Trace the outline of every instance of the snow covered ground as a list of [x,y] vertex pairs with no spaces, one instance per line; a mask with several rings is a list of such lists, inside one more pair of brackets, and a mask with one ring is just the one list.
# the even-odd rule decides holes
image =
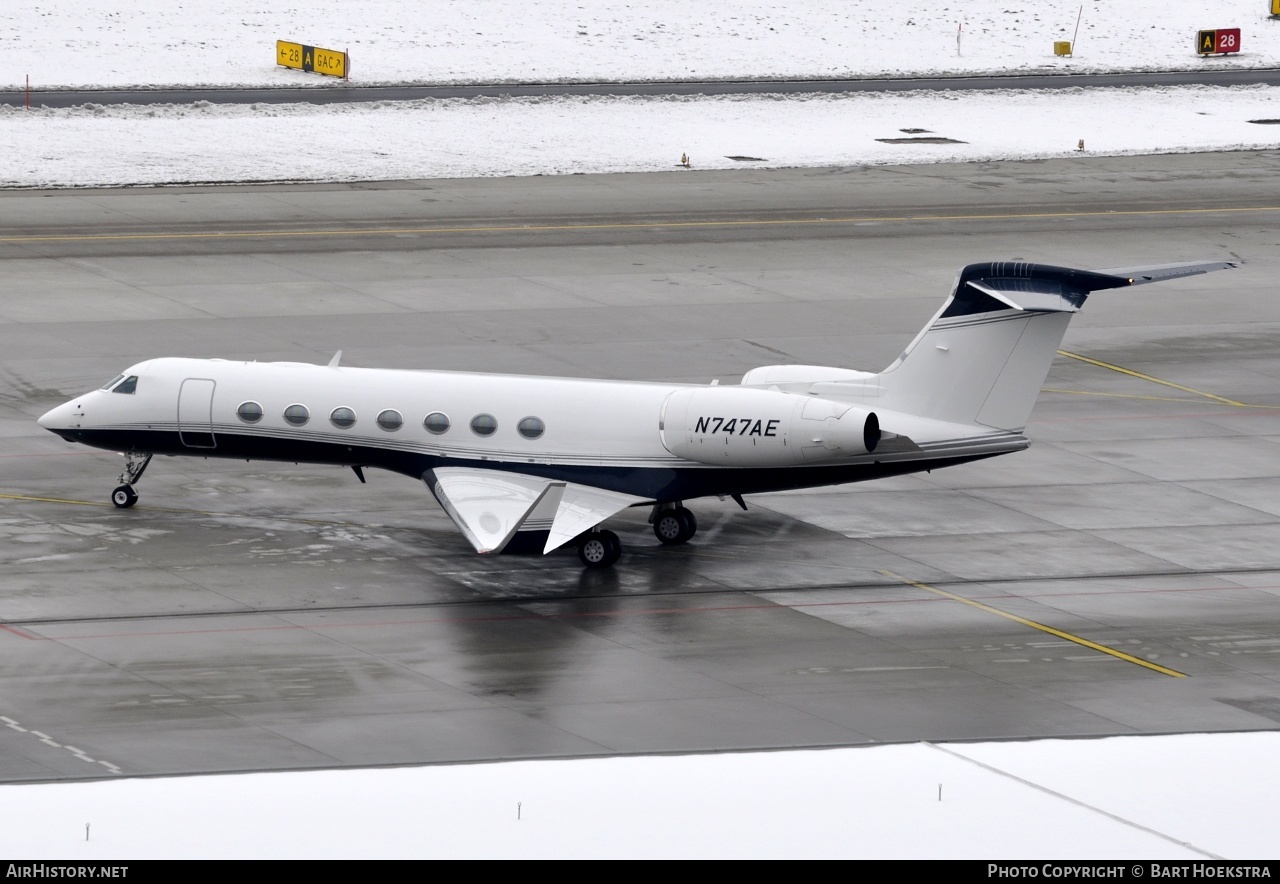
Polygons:
[[[1082,139],[1086,155],[1280,147],[1280,127],[1248,122],[1280,118],[1280,90],[1260,87],[775,97],[450,100],[357,105],[38,108],[40,88],[179,85],[333,86],[333,81],[275,66],[275,39],[349,50],[356,84],[394,83],[896,76],[1280,66],[1280,23],[1266,20],[1263,0],[945,0],[932,6],[889,0],[825,0],[656,3],[651,0],[480,0],[407,3],[390,0],[32,0],[0,0],[0,92],[33,84],[35,109],[0,108],[0,186],[30,188],[244,181],[310,181],[669,170],[685,152],[699,169],[981,160],[1075,155]],[[0,857],[44,859],[186,857],[683,857],[1274,858],[1280,805],[1280,732],[932,746],[925,744],[804,752],[567,761],[0,786]],[[1242,28],[1242,54],[1201,60],[1191,49],[1198,28]],[[1074,57],[1054,57],[1052,42],[1071,38],[1081,16]],[[950,139],[948,143],[885,144],[913,134]]]
[[[1082,139],[1088,156],[1280,147],[1280,125],[1255,124],[1249,120],[1280,119],[1280,89],[1259,86],[1234,88],[1104,89],[1028,92],[865,93],[792,97],[487,99],[332,105],[95,106],[27,113],[0,105],[0,187],[36,187],[272,181],[343,181],[582,173],[672,171],[686,153],[694,171],[709,169],[981,161],[1076,156]],[[886,143],[878,139],[946,138],[948,143]]]
[[[680,4],[547,0],[534,6],[508,1],[403,3],[386,0],[314,0],[310,3],[158,0],[40,0],[36,4],[0,3],[0,84],[20,90],[30,74],[33,86],[292,85],[332,86],[335,80],[275,65],[277,37],[350,51],[356,83],[834,76],[1280,66],[1280,23],[1267,20],[1263,0],[1091,0],[1061,3],[955,0],[934,7],[883,0],[749,0],[728,5],[697,0]],[[739,97],[450,100],[348,105],[96,106],[63,110],[21,109],[0,106],[0,186],[29,188],[274,181],[361,180],[671,170],[684,153],[701,169],[969,161],[1070,156],[1083,139],[1088,155],[1280,147],[1280,127],[1248,121],[1280,118],[1276,88],[1181,89],[877,94]],[[1241,27],[1241,54],[1203,59],[1192,52],[1198,28]],[[1073,37],[1077,14],[1082,18],[1074,58],[1054,57],[1052,42]],[[904,128],[951,142],[890,144],[878,139],[909,137]]]
[[[276,39],[348,51],[355,83],[430,83],[890,76],[960,73],[1179,69],[1280,66],[1280,22],[1268,22],[1266,0],[943,0],[933,3],[886,0],[688,0],[678,3],[649,0],[435,0],[426,3],[397,0],[134,0],[6,0],[0,6],[0,88],[21,88],[28,74],[33,86],[276,85],[323,84],[330,81],[275,66]],[[1193,52],[1198,29],[1241,28],[1242,50],[1239,55],[1201,59]],[[1073,58],[1055,57],[1052,43],[1075,36],[1079,18]]]
[[10,860],[196,858],[872,858],[1264,860],[1278,857],[1274,823],[1280,816],[1280,732],[1214,736],[1170,736],[948,745],[915,744],[815,751],[562,761],[137,780],[51,785],[0,786],[0,855]]

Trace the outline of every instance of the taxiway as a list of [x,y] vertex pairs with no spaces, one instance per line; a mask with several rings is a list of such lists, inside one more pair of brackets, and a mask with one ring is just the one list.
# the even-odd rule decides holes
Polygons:
[[[0,192],[0,781],[948,740],[1270,729],[1280,722],[1280,315],[1280,195],[1271,152],[1014,163],[264,187]],[[638,510],[613,520],[626,552],[612,572],[584,574],[573,555],[476,557],[421,485],[392,475],[300,466],[165,459],[151,464],[136,509],[118,512],[107,501],[121,458],[66,444],[34,424],[41,412],[146,357],[161,355],[324,361],[342,348],[344,364],[731,383],[753,365],[795,361],[880,370],[937,310],[962,264],[1004,258],[1098,268],[1194,259],[1239,260],[1239,270],[1093,297],[1073,323],[1028,429],[1031,450],[956,469],[851,487],[749,498],[746,514],[729,501],[695,501],[701,532],[687,548],[661,548]]]

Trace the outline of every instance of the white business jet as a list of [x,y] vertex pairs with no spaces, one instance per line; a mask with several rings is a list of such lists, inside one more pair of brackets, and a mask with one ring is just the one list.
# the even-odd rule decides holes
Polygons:
[[155,454],[345,465],[364,481],[363,468],[377,467],[422,480],[477,553],[500,553],[521,532],[538,532],[544,554],[573,541],[586,567],[609,567],[622,554],[618,535],[598,526],[625,507],[650,506],[654,533],[663,544],[687,543],[698,527],[683,501],[708,496],[730,497],[745,509],[741,495],[852,482],[945,467],[1024,449],[1030,444],[1023,431],[1071,316],[1093,292],[1235,267],[1223,261],[1088,271],[1022,262],[973,263],[962,270],[945,304],[894,363],[879,374],[834,367],[777,365],[751,369],[737,385],[690,385],[472,373],[340,367],[340,351],[328,365],[157,358],[131,366],[111,381],[44,414],[38,423],[67,440],[124,453],[127,461],[111,500],[122,509],[138,501],[135,486]]

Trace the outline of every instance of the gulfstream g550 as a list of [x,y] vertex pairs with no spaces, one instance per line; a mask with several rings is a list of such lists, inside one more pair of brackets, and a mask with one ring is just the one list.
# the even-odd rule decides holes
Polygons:
[[974,263],[963,269],[943,306],[892,365],[878,373],[808,365],[776,365],[751,369],[737,385],[690,385],[489,374],[343,367],[337,356],[327,365],[157,358],[131,366],[113,380],[44,414],[38,423],[65,439],[126,454],[126,465],[111,499],[120,508],[137,501],[135,486],[155,454],[349,465],[363,482],[363,468],[378,467],[422,481],[478,553],[499,553],[521,532],[545,533],[544,554],[573,541],[587,567],[611,566],[622,554],[618,536],[599,524],[628,506],[650,506],[655,534],[665,545],[689,541],[697,522],[682,502],[705,496],[731,497],[745,509],[743,494],[846,483],[944,467],[1020,450],[1030,443],[1022,433],[1070,318],[1093,292],[1234,267],[1220,261],[1089,271],[1020,262]]

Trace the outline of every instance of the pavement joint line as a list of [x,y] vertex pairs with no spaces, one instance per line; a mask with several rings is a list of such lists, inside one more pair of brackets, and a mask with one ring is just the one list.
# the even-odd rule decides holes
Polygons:
[[1057,351],[1059,355],[1087,363],[1099,367],[1199,396],[1234,407],[1251,408],[1249,404],[1219,396],[1215,394],[1200,390],[1110,363],[1061,349]]
[[[373,529],[381,526],[362,523],[320,519],[314,519],[297,516],[274,515],[266,516],[241,513],[230,513],[170,507],[144,506],[136,508],[140,512],[157,512],[232,518],[268,518],[272,520],[317,525],[322,525]],[[0,493],[0,500],[11,500],[21,502],[34,502],[96,507],[108,507],[114,505],[106,502],[41,497],[37,496]]]
[[[450,608],[474,606],[476,602],[438,604],[398,603],[367,605],[337,605],[320,608],[306,607],[187,611],[164,614],[127,614],[87,617],[38,618],[0,623],[0,629],[31,641],[57,641],[95,636],[46,636],[19,631],[13,624],[46,626],[91,623],[166,622],[178,620],[197,620],[256,614],[262,615],[333,614],[355,611],[400,610],[440,610]],[[785,603],[767,599],[767,595],[847,589],[903,589],[900,580],[885,584],[793,587],[767,591],[723,589],[661,593],[651,597],[738,594],[757,595],[768,600],[765,606],[751,606],[662,609],[668,613],[739,610],[758,608],[775,609],[780,603],[790,610],[806,610],[811,608],[868,605],[933,603],[940,600],[930,597],[858,599],[854,601]],[[1280,588],[1280,584],[1250,585],[1225,584],[1217,586],[1195,586],[1172,589],[1122,590],[1086,594],[1092,597],[1097,595],[1235,591],[1243,590],[1264,591]],[[588,612],[579,614],[560,614],[536,615],[561,618],[581,616],[586,617],[623,616],[620,612]],[[430,622],[470,622],[474,620],[521,619],[525,617],[431,618]],[[1072,644],[1066,640],[1028,643],[1031,647],[1065,646]],[[1052,593],[1034,599],[1076,597],[1084,593]],[[599,601],[601,596],[582,596],[571,599],[561,598],[556,601]],[[1069,577],[1044,578],[1050,582],[1079,581],[1081,577],[1073,575]],[[626,615],[651,615],[658,609],[634,609]],[[1025,597],[1001,593],[988,599],[1016,599]],[[1023,582],[1026,578],[1010,578],[1008,582]],[[399,620],[389,622],[401,624],[412,621]],[[325,626],[342,625],[329,622]]]
[[364,236],[485,233],[531,233],[556,231],[635,230],[670,228],[758,227],[836,224],[897,223],[940,221],[979,221],[990,220],[1157,216],[1280,212],[1280,206],[1170,209],[992,213],[988,214],[928,214],[895,216],[825,217],[785,219],[759,219],[580,224],[529,224],[481,226],[450,226],[410,228],[351,228],[332,230],[299,230],[199,231],[187,233],[78,234],[11,236],[0,236],[0,243],[166,240]]
[[[567,621],[641,616],[728,613],[759,610],[808,612],[812,609],[899,603],[933,603],[957,598],[944,591],[931,588],[941,599],[927,597],[898,600],[811,602],[791,603],[766,599],[765,604],[738,604],[650,607],[617,610],[562,612],[533,608],[522,614],[492,614],[461,616],[421,616],[395,619],[319,621],[308,623],[288,623],[258,626],[236,626],[194,629],[168,629],[126,632],[24,635],[28,640],[57,642],[161,636],[248,632],[256,633],[293,630],[323,631],[356,628],[403,627],[417,624],[442,623],[512,622],[550,619]],[[317,615],[384,610],[441,610],[460,607],[474,607],[476,602],[450,603],[439,605],[393,604],[387,605],[316,608],[243,609],[212,611],[185,611],[162,615],[122,615],[105,618],[44,619],[24,622],[52,625],[151,622],[217,619],[250,615]],[[1055,632],[1064,641],[1027,643],[1029,647],[1068,646],[1086,641]],[[1133,658],[1134,663],[1164,671],[1163,667]],[[895,581],[883,588],[901,587],[904,579],[893,574]],[[530,600],[524,601],[554,605],[567,600]],[[1258,589],[1262,587],[1223,586],[1221,590]],[[732,590],[715,590],[714,595],[739,594]],[[981,602],[960,598],[970,604],[986,608]],[[1205,591],[1203,586],[1178,591]],[[1019,596],[1001,595],[993,598],[1015,599]],[[585,601],[602,601],[601,597],[589,597]],[[1017,616],[996,612],[1021,621]],[[757,590],[749,595],[762,595]]]
[[1048,787],[973,758],[947,747],[924,740],[923,745],[936,750],[1000,776],[1111,819],[1212,859],[1221,861],[1225,858],[1185,841],[1180,840],[1165,833],[1052,789]]
[[1115,649],[1035,621],[1020,616],[963,596],[907,578],[887,570],[880,569],[879,573],[903,583],[959,602],[1077,644],[1171,677],[1186,678],[1186,674],[1125,653]]

